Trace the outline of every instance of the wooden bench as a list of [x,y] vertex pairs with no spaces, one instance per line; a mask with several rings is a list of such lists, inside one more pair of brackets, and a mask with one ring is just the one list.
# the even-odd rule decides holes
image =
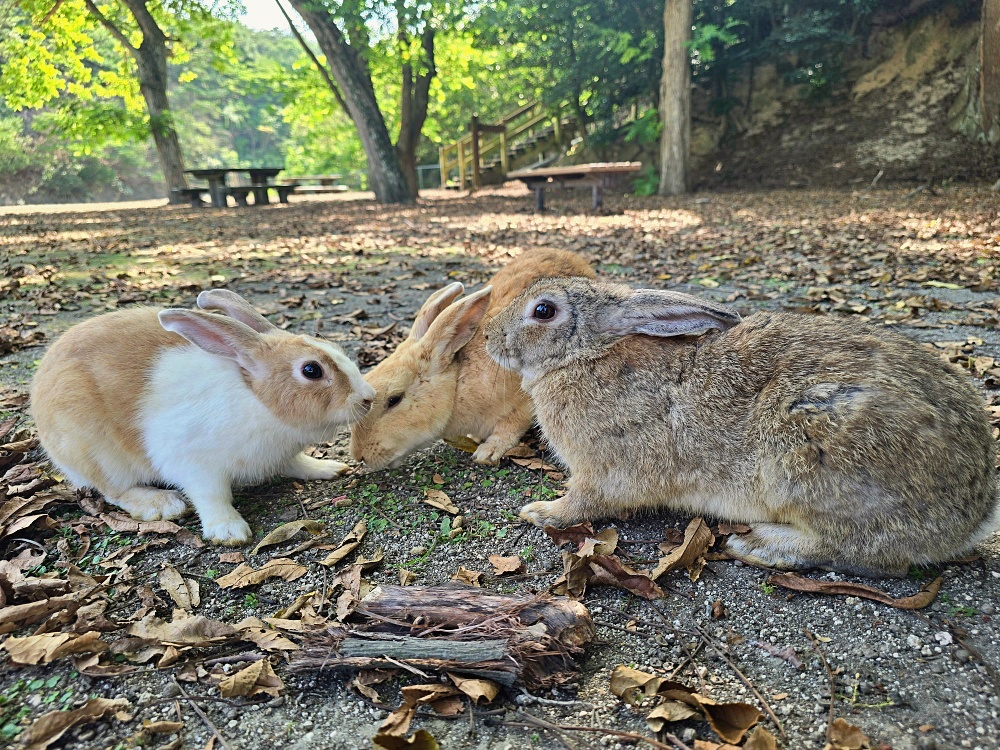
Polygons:
[[231,186],[227,188],[229,193],[236,200],[237,205],[245,207],[248,206],[248,195],[255,189],[250,186]]
[[274,189],[277,191],[280,203],[287,204],[289,203],[288,197],[292,193],[297,191],[300,187],[297,182],[291,182],[285,181],[280,184],[274,185]]
[[[293,192],[301,194],[313,194],[342,192],[349,191],[349,186],[338,184],[344,175],[338,174],[291,176],[281,180],[281,185],[297,185]],[[303,183],[315,183],[313,184],[301,184]]]
[[174,194],[182,197],[189,202],[191,207],[198,208],[205,206],[206,204],[202,197],[209,192],[207,188],[196,188],[182,188],[184,189],[173,188],[171,192]]
[[641,162],[615,162],[613,163],[594,163],[563,167],[552,167],[515,171],[507,175],[507,180],[519,180],[536,193],[536,211],[545,211],[544,193],[545,189],[555,187],[566,189],[588,187],[592,188],[592,206],[595,211],[603,206],[603,190],[613,185],[623,175],[640,171],[642,166]]

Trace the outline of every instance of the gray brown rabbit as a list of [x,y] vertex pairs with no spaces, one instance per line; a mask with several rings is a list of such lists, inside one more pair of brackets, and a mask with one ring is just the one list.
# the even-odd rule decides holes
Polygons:
[[637,510],[665,507],[751,524],[752,532],[729,539],[729,550],[746,560],[780,568],[825,567],[876,575],[901,575],[911,566],[944,561],[966,552],[1000,525],[995,470],[996,449],[981,400],[969,378],[908,339],[872,325],[838,318],[762,312],[742,320],[733,309],[688,295],[570,278],[537,282],[500,312],[486,327],[487,351],[498,363],[521,374],[545,436],[571,474],[567,494],[556,501],[531,503],[522,509],[522,517],[538,525],[566,526],[589,518],[620,517]]

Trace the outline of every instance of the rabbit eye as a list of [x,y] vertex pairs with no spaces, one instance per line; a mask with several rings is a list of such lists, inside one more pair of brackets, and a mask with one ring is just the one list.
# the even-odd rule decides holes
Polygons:
[[389,409],[399,404],[403,398],[403,394],[395,394],[387,398],[386,404],[386,408]]
[[323,370],[320,364],[314,361],[310,361],[302,365],[301,372],[304,377],[311,380],[317,380],[323,377]]
[[551,319],[555,315],[557,310],[555,305],[547,302],[541,302],[535,306],[532,314],[534,318],[544,320]]

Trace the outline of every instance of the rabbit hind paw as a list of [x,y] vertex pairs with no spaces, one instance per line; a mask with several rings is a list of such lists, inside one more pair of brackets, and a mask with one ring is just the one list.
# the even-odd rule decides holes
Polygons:
[[552,526],[558,528],[563,528],[585,520],[583,516],[573,510],[572,506],[564,498],[556,501],[537,501],[523,506],[520,512],[520,518],[539,527]]
[[749,533],[730,536],[726,543],[726,551],[734,557],[752,565],[785,570],[792,570],[820,566],[821,562],[807,552],[810,542],[809,537],[791,526],[779,524],[758,524]]

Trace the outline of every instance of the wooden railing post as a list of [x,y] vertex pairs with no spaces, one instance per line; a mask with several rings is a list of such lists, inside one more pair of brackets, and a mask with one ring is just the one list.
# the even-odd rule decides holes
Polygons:
[[506,128],[500,132],[500,162],[501,170],[504,180],[509,170],[509,160]]
[[459,140],[457,145],[458,151],[459,186],[459,190],[466,190],[466,160],[465,149],[463,140]]
[[470,124],[472,155],[472,190],[478,190],[481,186],[480,163],[480,139],[479,118],[476,114],[472,115]]
[[558,111],[553,119],[553,133],[556,144],[561,147],[563,145],[561,129],[561,117]]
[[446,156],[446,147],[442,146],[439,149],[440,182],[440,188],[445,189],[447,185]]

